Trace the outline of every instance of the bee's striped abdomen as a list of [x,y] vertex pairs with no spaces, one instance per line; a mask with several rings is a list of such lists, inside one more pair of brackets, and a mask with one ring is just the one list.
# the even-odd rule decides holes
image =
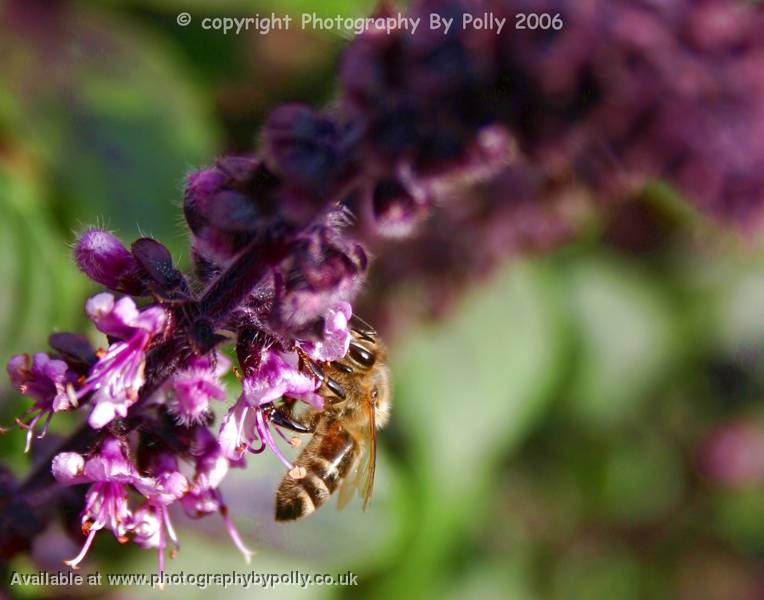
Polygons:
[[286,475],[279,486],[276,496],[276,521],[296,520],[308,515],[323,504],[348,474],[359,451],[358,444],[351,434],[336,421],[332,420],[322,424],[297,459],[295,466],[305,468],[306,476],[300,479],[293,479],[290,475]]

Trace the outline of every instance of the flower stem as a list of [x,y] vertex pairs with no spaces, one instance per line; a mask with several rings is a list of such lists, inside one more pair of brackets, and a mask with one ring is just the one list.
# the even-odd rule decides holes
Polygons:
[[233,262],[207,289],[198,302],[200,316],[207,319],[214,325],[218,324],[248,296],[263,279],[270,269],[286,257],[292,246],[288,240],[282,239],[272,240],[254,240]]

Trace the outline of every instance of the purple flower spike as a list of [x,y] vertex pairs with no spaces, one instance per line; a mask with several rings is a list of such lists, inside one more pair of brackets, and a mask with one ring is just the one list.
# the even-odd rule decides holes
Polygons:
[[80,270],[93,280],[113,290],[134,295],[142,295],[147,293],[139,275],[139,264],[118,238],[106,230],[95,228],[89,228],[80,237],[74,250],[75,259]]
[[[394,171],[403,160],[419,175],[443,174],[464,163],[478,127],[494,120],[495,103],[488,99],[496,87],[496,71],[493,58],[495,41],[491,32],[461,28],[446,35],[427,29],[413,35],[401,30],[389,33],[370,31],[356,37],[341,59],[341,110],[361,127],[366,169]],[[461,21],[463,14],[484,3],[450,2],[416,3],[410,11],[426,20],[431,11]]]
[[125,542],[133,524],[133,515],[128,505],[128,485],[137,483],[149,486],[148,480],[141,477],[133,465],[127,460],[124,445],[114,437],[107,437],[103,441],[98,452],[86,461],[82,455],[72,452],[59,453],[53,460],[52,471],[55,478],[63,485],[86,483],[92,484],[86,494],[85,507],[81,515],[81,527],[86,539],[79,554],[74,558],[64,562],[75,570],[87,554],[97,532],[103,529],[110,529],[120,542]]
[[75,408],[76,404],[67,393],[67,386],[76,382],[76,375],[70,370],[64,361],[52,359],[45,353],[35,353],[30,364],[30,357],[25,354],[13,356],[8,363],[7,369],[12,385],[21,393],[33,399],[34,403],[16,422],[19,427],[27,430],[25,451],[29,452],[35,426],[45,417],[43,427],[37,437],[41,438],[45,436],[51,419],[54,413]]
[[324,323],[324,330],[322,339],[317,342],[305,342],[298,344],[312,359],[320,361],[333,361],[344,357],[348,350],[351,336],[348,323],[352,313],[352,306],[346,302],[339,302],[327,311]]
[[140,312],[131,298],[125,297],[116,302],[111,294],[103,293],[90,298],[86,305],[86,311],[99,330],[108,335],[123,340],[111,344],[93,367],[83,386],[76,394],[78,401],[93,391],[92,402],[94,406],[89,418],[90,425],[98,430],[118,416],[125,417],[129,408],[138,398],[138,392],[144,383],[145,351],[152,338],[163,330],[168,315],[162,307],[154,306]]
[[[295,360],[295,365],[291,365],[281,354],[271,349],[263,350],[259,366],[245,377],[243,384],[243,393],[224,418],[220,428],[219,441],[225,455],[232,460],[241,459],[247,450],[257,454],[268,447],[288,469],[292,469],[293,465],[282,453],[276,443],[271,430],[272,425],[279,434],[286,439],[283,433],[270,422],[269,410],[273,402],[285,395],[305,402],[315,408],[322,408],[323,399],[315,391],[321,383],[296,368],[296,356],[288,355]],[[257,439],[260,443],[260,448],[253,448],[252,444]]]
[[209,409],[211,399],[224,400],[226,396],[224,383],[219,379],[231,369],[231,361],[221,353],[216,353],[211,357],[194,357],[185,368],[178,371],[170,378],[160,391],[159,395],[180,424],[187,425],[199,423],[203,420]]

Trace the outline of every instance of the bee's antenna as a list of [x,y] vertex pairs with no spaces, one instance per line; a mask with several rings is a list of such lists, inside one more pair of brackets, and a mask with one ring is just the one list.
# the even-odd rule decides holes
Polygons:
[[359,323],[366,328],[366,332],[371,333],[377,333],[375,329],[367,322],[359,316],[353,313],[351,320]]

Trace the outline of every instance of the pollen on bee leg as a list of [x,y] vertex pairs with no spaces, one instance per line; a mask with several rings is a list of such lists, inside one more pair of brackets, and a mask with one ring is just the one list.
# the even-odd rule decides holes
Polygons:
[[293,479],[297,480],[305,478],[307,474],[305,467],[296,466],[288,472],[289,476]]
[[289,443],[292,447],[298,448],[302,445],[302,441],[299,437],[295,436],[294,436],[290,438]]
[[238,381],[242,381],[243,380],[243,376],[241,371],[238,367],[234,367],[232,371],[235,377]]

